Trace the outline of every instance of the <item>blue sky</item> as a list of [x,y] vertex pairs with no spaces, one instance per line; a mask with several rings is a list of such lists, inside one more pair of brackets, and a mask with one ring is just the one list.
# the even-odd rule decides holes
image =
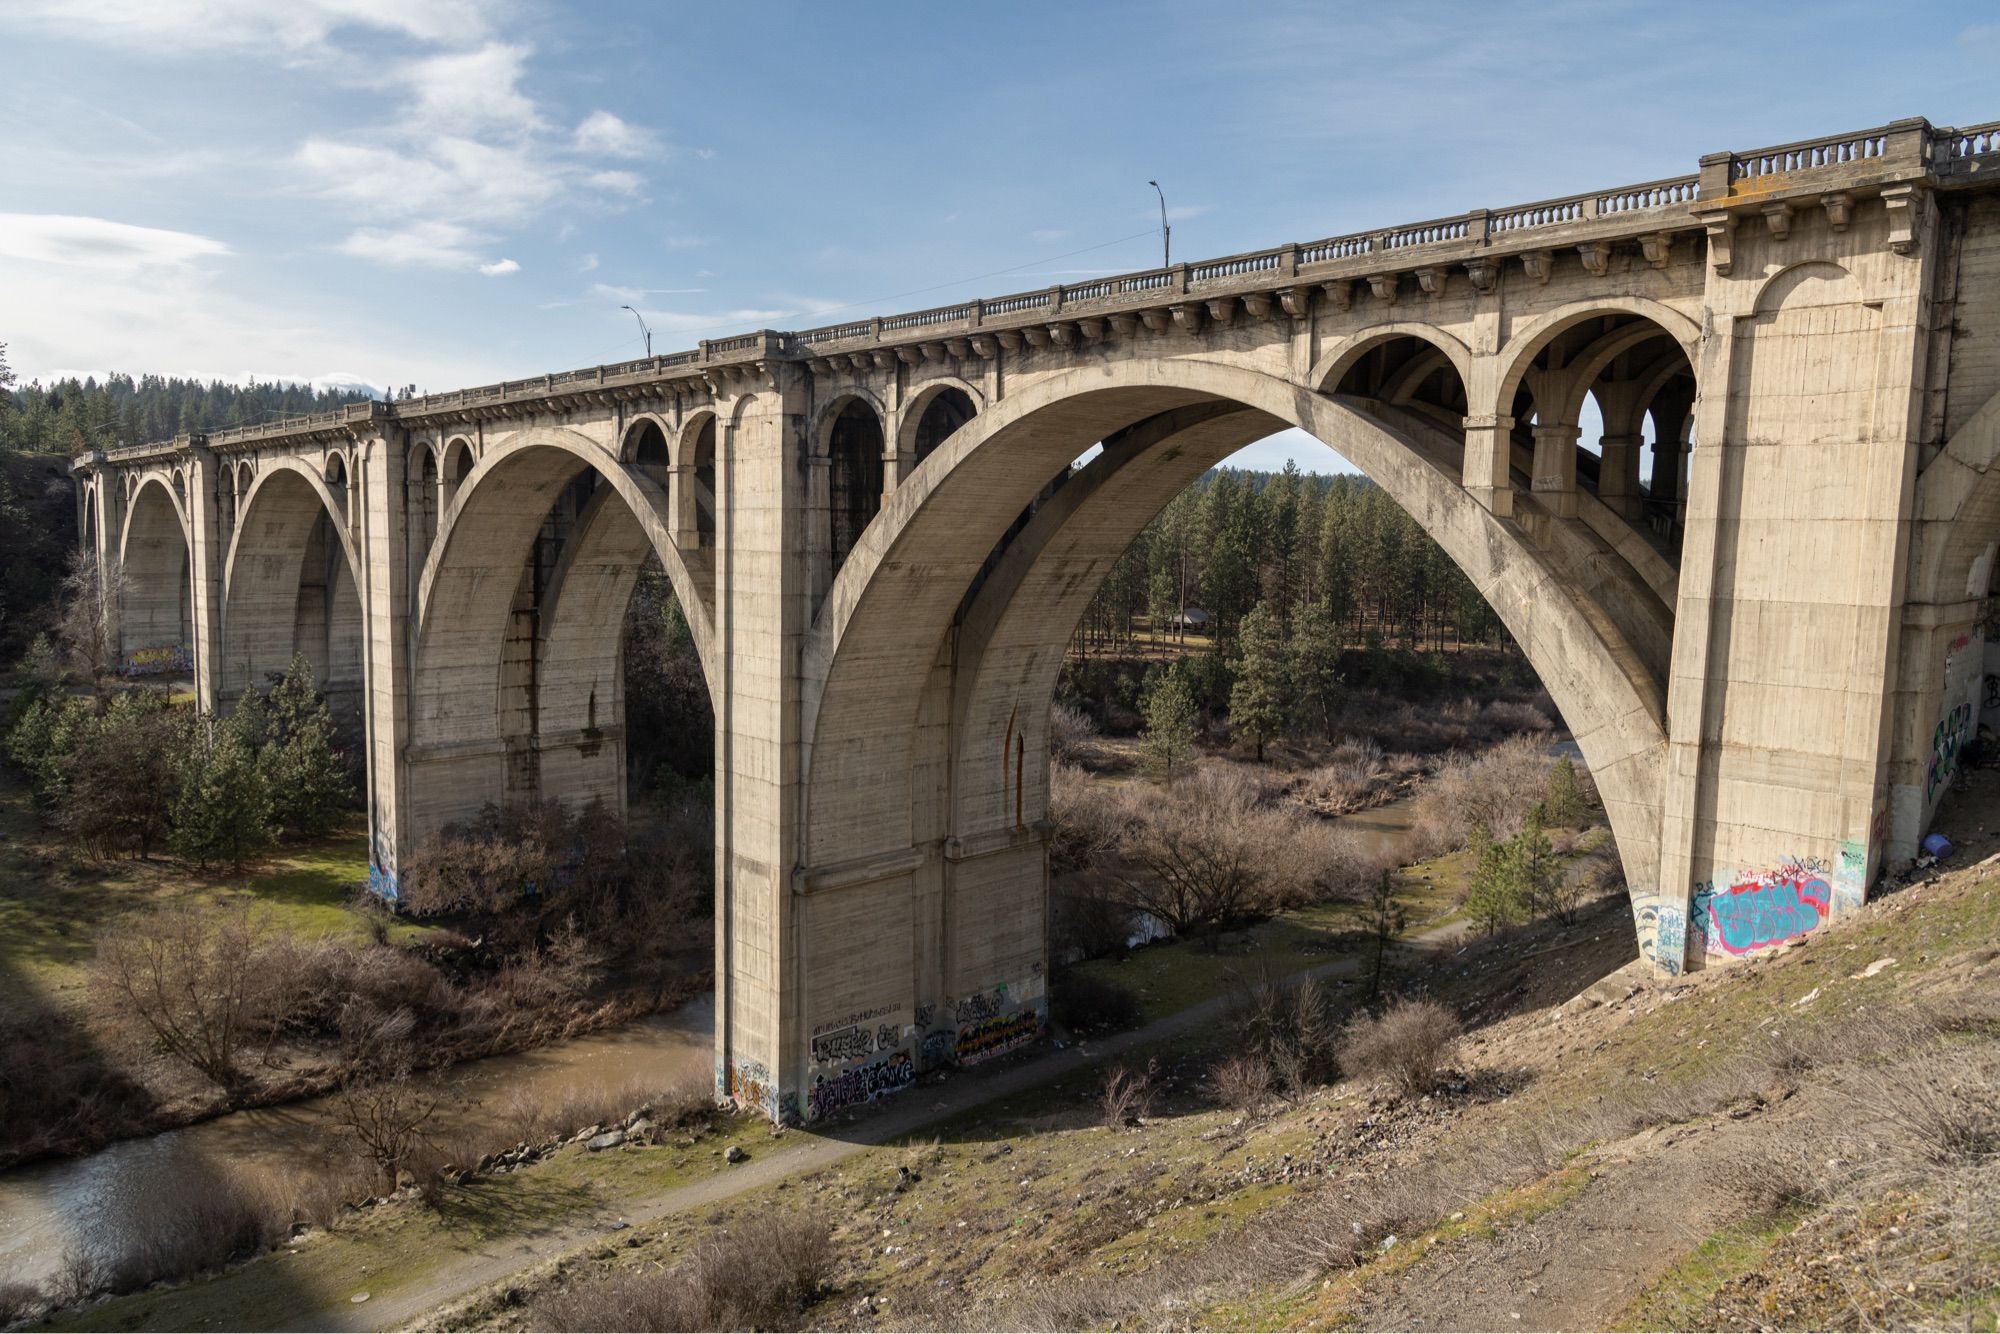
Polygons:
[[[563,4],[518,0],[8,0],[0,6],[0,125],[10,160],[0,203],[0,338],[22,378],[115,370],[448,388],[640,355],[630,304],[645,312],[660,352],[759,326],[799,327],[1152,265],[1160,255],[1152,177],[1166,186],[1176,257],[1195,258],[1692,171],[1699,155],[1925,115],[1941,125],[2000,118],[2000,12],[1987,4],[945,4]],[[1243,464],[1329,469],[1324,447],[1287,435],[1250,448]]]

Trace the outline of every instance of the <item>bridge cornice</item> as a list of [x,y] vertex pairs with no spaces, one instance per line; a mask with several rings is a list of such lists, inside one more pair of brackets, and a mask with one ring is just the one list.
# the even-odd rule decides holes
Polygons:
[[1407,274],[1429,295],[1455,270],[1485,293],[1510,259],[1542,282],[1565,252],[1600,273],[1617,245],[1636,246],[1652,266],[1663,266],[1677,236],[1705,235],[1711,262],[1726,273],[1733,230],[1743,219],[1760,217],[1780,236],[1796,210],[1822,207],[1840,228],[1857,201],[1883,196],[1897,219],[1889,244],[1907,243],[1912,192],[1983,187],[2000,177],[2000,121],[1964,128],[1936,128],[1914,117],[1872,129],[1701,157],[1697,173],[1261,250],[795,332],[764,330],[703,342],[686,351],[398,401],[356,403],[324,413],[85,455],[74,466],[81,472],[146,463],[203,444],[222,453],[343,436],[386,417],[415,430],[666,395],[727,396],[769,376],[772,361],[807,361],[817,370],[995,357],[1024,341],[1077,345],[1172,321],[1190,329],[1208,319],[1231,320],[1240,302],[1251,318],[1306,317],[1321,298],[1343,310],[1357,281],[1391,295]]

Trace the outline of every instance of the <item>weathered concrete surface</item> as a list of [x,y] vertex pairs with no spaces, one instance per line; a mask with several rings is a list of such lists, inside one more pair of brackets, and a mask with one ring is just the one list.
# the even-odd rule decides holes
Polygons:
[[[1687,177],[799,333],[757,332],[684,353],[91,456],[79,465],[87,540],[124,570],[120,641],[133,662],[193,665],[203,702],[216,707],[300,650],[365,698],[375,882],[392,894],[401,852],[487,801],[624,799],[625,759],[619,625],[641,564],[657,559],[686,608],[717,709],[717,1088],[776,1116],[814,1118],[897,1090],[931,1064],[974,1062],[1035,1036],[1047,1015],[1047,708],[1070,631],[1119,552],[1177,490],[1251,438],[1292,425],[1336,448],[1410,511],[1491,602],[1544,678],[1606,798],[1647,958],[1674,972],[1792,937],[1857,904],[1884,864],[1911,857],[1984,704],[1982,616],[2000,546],[2000,337],[1985,318],[2000,302],[2000,152],[1993,127],[1951,132],[1912,122],[1771,149],[1709,156]],[[1587,400],[1604,422],[1601,439],[1579,438]]]

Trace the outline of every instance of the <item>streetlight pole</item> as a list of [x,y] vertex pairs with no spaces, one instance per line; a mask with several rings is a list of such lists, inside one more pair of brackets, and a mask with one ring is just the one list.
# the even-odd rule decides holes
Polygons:
[[620,307],[634,314],[643,335],[646,357],[650,359],[652,355],[651,333],[643,318],[636,309],[629,305],[624,305]]
[[1171,229],[1167,221],[1167,211],[1162,188],[1156,180],[1150,180],[1148,184],[1152,185],[1159,197],[1162,226],[1163,250],[1163,267],[1171,267],[1171,250],[1170,245]]

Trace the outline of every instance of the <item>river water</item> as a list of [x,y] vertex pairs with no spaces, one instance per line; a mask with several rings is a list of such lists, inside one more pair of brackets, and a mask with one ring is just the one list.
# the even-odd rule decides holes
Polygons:
[[[0,1174],[0,1280],[36,1282],[55,1274],[66,1251],[77,1247],[103,1254],[116,1250],[137,1189],[171,1189],[174,1181],[209,1178],[221,1167],[290,1171],[332,1168],[347,1160],[348,1143],[335,1127],[326,1100],[316,1099],[230,1114],[155,1136],[120,1142],[86,1157],[42,1163]],[[707,1079],[712,1068],[712,999],[704,996],[671,1013],[656,1015],[614,1031],[464,1064],[425,1079],[447,1086],[437,1125],[442,1140],[462,1131],[482,1131],[505,1124],[505,1107],[517,1097],[598,1089],[617,1091],[639,1084],[662,1088],[687,1077]],[[1411,824],[1413,798],[1406,798],[1340,818],[1340,825],[1361,835],[1372,853],[1399,857]]]
[[[117,1250],[135,1189],[171,1189],[174,1182],[212,1177],[219,1168],[294,1171],[333,1168],[351,1160],[345,1137],[335,1128],[326,1099],[316,1099],[239,1112],[145,1138],[120,1142],[86,1157],[42,1163],[0,1174],[0,1280],[36,1282],[55,1273],[66,1251],[78,1247],[101,1254]],[[447,1095],[438,1117],[440,1138],[505,1126],[507,1109],[517,1096],[667,1086],[686,1078],[711,1078],[713,1001],[705,995],[670,1013],[659,1014],[608,1032],[517,1053],[468,1062],[424,1078]]]

